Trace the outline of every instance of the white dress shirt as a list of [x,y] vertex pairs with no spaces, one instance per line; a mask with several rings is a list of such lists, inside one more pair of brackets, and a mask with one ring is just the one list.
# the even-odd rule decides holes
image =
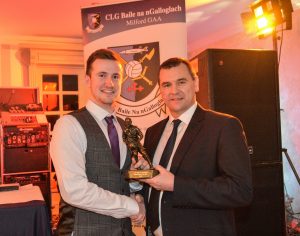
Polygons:
[[[84,130],[79,123],[76,118],[71,115],[65,115],[58,120],[55,125],[50,146],[50,153],[55,169],[58,181],[60,192],[64,200],[68,203],[76,207],[97,213],[110,216],[117,218],[122,218],[131,216],[137,214],[139,211],[139,207],[136,201],[127,196],[114,193],[103,189],[95,184],[88,181],[85,168],[85,154],[87,147],[87,142]],[[90,99],[86,105],[87,109],[95,119],[105,135],[110,144],[107,129],[107,124],[104,117],[112,115],[91,101]],[[122,139],[122,130],[118,122],[114,118],[114,123],[118,132],[120,148],[120,165],[123,166],[126,158],[127,148]]]
[[[174,154],[183,136],[192,117],[197,107],[197,103],[196,103],[192,106],[185,112],[180,116],[181,117],[176,118],[181,120],[181,122],[178,127],[176,140],[174,146],[171,156],[166,169],[169,170],[171,166],[173,159]],[[162,154],[173,129],[173,123],[174,118],[170,115],[169,118],[159,142],[158,146],[155,152],[153,160],[153,165],[155,166],[159,164]],[[160,225],[159,227],[154,233],[155,236],[163,236],[161,225],[161,200],[163,192],[164,191],[160,191],[159,206],[159,219]],[[150,192],[151,194],[151,190],[150,188]]]

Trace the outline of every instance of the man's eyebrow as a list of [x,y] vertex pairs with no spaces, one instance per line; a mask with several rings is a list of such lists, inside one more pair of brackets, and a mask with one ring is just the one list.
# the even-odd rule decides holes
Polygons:
[[107,72],[105,71],[101,71],[97,72],[97,74],[101,74],[102,73],[107,74]]
[[167,81],[166,82],[162,82],[161,85],[168,84],[171,82]]

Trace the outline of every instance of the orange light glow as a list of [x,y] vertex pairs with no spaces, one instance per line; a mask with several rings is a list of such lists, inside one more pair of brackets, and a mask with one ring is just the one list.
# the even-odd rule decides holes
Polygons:
[[46,91],[56,91],[57,89],[57,83],[49,82],[43,82],[43,90]]
[[257,20],[256,22],[258,27],[260,29],[267,27],[268,23],[268,21],[266,17],[262,17],[258,19]]
[[252,6],[252,10],[254,14],[256,29],[256,35],[260,38],[264,37],[271,34],[275,29],[276,23],[276,18],[274,14],[273,9],[272,2],[270,1],[256,1]]

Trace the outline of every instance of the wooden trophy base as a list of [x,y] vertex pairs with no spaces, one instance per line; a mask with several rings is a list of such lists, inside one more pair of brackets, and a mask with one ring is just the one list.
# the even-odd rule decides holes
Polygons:
[[124,175],[126,179],[149,179],[154,177],[159,174],[159,171],[155,169],[149,169],[147,170],[128,170]]

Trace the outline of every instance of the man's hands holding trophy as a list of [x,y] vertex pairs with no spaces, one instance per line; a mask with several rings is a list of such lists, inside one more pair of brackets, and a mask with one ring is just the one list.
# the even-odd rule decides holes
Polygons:
[[[143,137],[143,135],[139,128],[133,125],[130,118],[125,118],[125,129],[123,133],[123,139],[126,144],[131,151],[132,155],[132,161],[131,170],[125,173],[125,177],[129,179],[135,179],[139,181],[144,182],[148,184],[152,187],[158,190],[169,191],[173,191],[174,187],[174,175],[169,171],[162,166],[158,165],[154,168],[148,155],[146,152],[145,148],[141,145],[140,141]],[[142,157],[144,158],[139,158],[139,153]]]
[[[145,149],[140,142],[143,137],[143,135],[139,128],[133,125],[130,118],[125,118],[125,128],[123,132],[123,140],[131,152],[132,163],[130,170],[125,173],[125,178],[130,179],[137,180],[148,184],[152,187],[158,190],[173,191],[174,187],[174,175],[163,167],[158,165],[154,168],[152,163]],[[142,224],[144,220],[145,216],[145,209],[144,200],[142,196],[138,194],[130,196],[135,199],[138,203],[140,209],[140,213],[136,215],[131,217],[132,223],[137,226]]]

